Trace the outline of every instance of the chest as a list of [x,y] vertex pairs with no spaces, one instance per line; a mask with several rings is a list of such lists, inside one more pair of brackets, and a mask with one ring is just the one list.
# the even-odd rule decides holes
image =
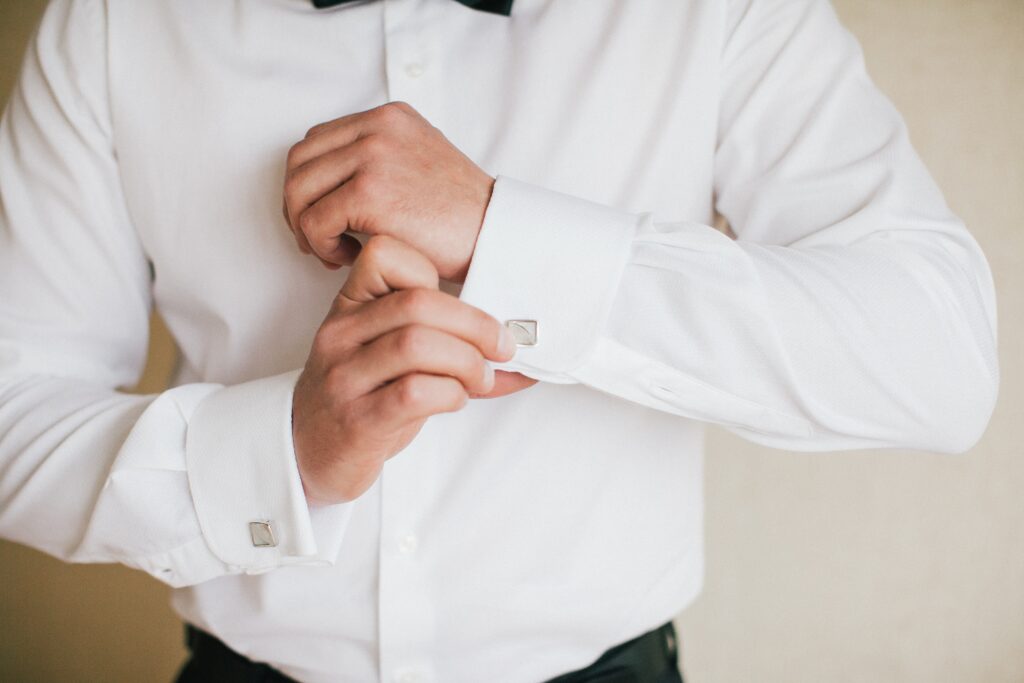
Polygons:
[[280,363],[287,363],[313,332],[339,282],[339,273],[326,273],[298,254],[281,216],[281,191],[286,150],[314,124],[394,100],[408,101],[483,169],[625,209],[655,213],[660,220],[711,220],[717,104],[718,2],[518,0],[511,19],[472,10],[450,0],[380,0],[325,13],[294,0],[267,0],[242,3],[111,3],[111,59],[115,135],[129,209],[156,272],[155,295],[170,324],[183,329],[198,316],[212,317],[236,336],[258,335],[284,320],[302,332]]

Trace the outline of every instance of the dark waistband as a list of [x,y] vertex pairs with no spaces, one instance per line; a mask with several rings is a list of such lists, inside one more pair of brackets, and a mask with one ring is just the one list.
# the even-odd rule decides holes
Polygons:
[[[655,683],[682,679],[668,676],[676,672],[677,644],[673,623],[669,623],[610,649],[589,667],[553,678],[549,683]],[[199,683],[203,681],[216,681],[220,683],[296,683],[291,679],[266,664],[255,662],[232,650],[217,638],[190,625],[186,625],[186,643],[192,655],[179,676],[178,683]]]
[[682,680],[677,671],[677,639],[672,621],[660,627],[610,649],[591,665],[583,669],[554,678],[547,683],[667,683]]

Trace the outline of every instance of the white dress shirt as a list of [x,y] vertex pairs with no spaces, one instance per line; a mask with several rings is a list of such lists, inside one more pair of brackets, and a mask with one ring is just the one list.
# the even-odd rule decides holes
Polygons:
[[[516,0],[511,18],[477,11],[450,0],[379,0],[318,11],[306,0],[59,0],[46,13],[0,131],[0,533],[73,562],[122,562],[175,586],[176,611],[240,652],[303,681],[535,682],[590,664],[603,650],[669,620],[696,596],[702,583],[702,432],[707,421],[769,446],[798,450],[903,447],[952,452],[968,449],[984,430],[998,387],[991,274],[977,244],[950,210],[912,148],[900,116],[867,78],[859,49],[824,0]],[[407,100],[497,181],[461,298],[499,318],[538,321],[539,344],[522,348],[508,367],[544,381],[528,390],[431,419],[370,490],[350,504],[310,509],[304,499],[291,441],[291,392],[315,331],[345,277],[298,253],[280,214],[285,152],[311,125],[391,100]],[[143,364],[150,306],[157,304],[182,351],[173,388],[154,396],[126,395]],[[268,522],[277,545],[254,546],[251,522]],[[718,210],[738,239],[712,228]]]

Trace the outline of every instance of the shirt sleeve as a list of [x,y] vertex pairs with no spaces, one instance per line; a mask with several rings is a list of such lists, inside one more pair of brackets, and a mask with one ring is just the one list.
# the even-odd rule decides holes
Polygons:
[[652,408],[723,426],[755,442],[796,451],[902,446],[944,452],[963,452],[979,439],[993,410],[998,384],[995,299],[990,271],[979,246],[949,208],[910,144],[901,116],[869,80],[857,42],[839,23],[829,3],[817,0],[749,0],[731,3],[721,58],[721,93],[714,184],[718,211],[727,218],[738,239],[698,222],[661,223],[657,216],[631,214],[507,178],[497,180],[461,298],[503,320],[536,320],[537,345],[521,347],[515,359],[501,367],[552,382],[579,383]]
[[310,509],[306,504],[291,441],[291,398],[297,372],[240,385],[188,384],[152,396],[129,396],[116,388],[135,383],[144,362],[150,306],[150,267],[129,218],[121,188],[107,100],[105,15],[103,2],[61,0],[51,3],[26,56],[20,79],[0,125],[0,534],[70,561],[119,562],[142,569],[173,586],[193,584],[226,574],[262,572],[281,565],[330,563],[337,557],[350,511],[349,505]]

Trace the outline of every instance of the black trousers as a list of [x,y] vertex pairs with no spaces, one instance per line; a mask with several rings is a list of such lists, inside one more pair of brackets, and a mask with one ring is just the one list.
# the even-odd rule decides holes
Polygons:
[[[677,640],[673,625],[669,623],[609,650],[587,668],[556,677],[547,683],[684,683],[677,665]],[[192,654],[177,678],[177,683],[295,683],[291,679],[265,664],[257,663],[235,652],[213,636],[188,625],[185,640]],[[495,683],[501,683],[501,672],[496,672],[491,680]]]

